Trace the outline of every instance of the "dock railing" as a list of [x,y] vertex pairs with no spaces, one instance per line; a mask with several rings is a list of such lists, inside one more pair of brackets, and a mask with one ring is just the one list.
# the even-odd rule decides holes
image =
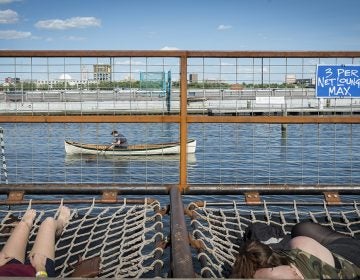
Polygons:
[[[84,126],[91,126],[99,134],[97,125],[107,124],[107,128],[116,127],[118,123],[131,125],[176,124],[177,133],[170,129],[169,134],[175,133],[180,143],[180,152],[177,177],[169,179],[165,173],[163,180],[153,182],[145,176],[144,181],[131,180],[122,182],[97,179],[93,182],[86,181],[72,182],[65,173],[65,181],[52,181],[52,172],[64,172],[51,162],[51,150],[59,145],[53,143],[53,138],[41,144],[48,152],[47,180],[39,181],[37,175],[43,171],[34,164],[28,176],[21,174],[20,151],[16,151],[15,161],[20,165],[7,168],[4,156],[3,165],[7,176],[16,173],[10,180],[1,180],[0,195],[6,195],[0,205],[21,205],[29,203],[25,195],[32,195],[31,204],[59,204],[58,195],[74,195],[74,200],[68,203],[89,203],[82,195],[96,195],[98,203],[117,203],[119,195],[169,195],[171,202],[171,223],[172,261],[179,266],[172,267],[173,277],[193,277],[194,273],[188,241],[186,221],[181,212],[185,210],[180,195],[234,195],[243,194],[245,206],[264,205],[261,195],[322,195],[326,205],[345,206],[352,205],[351,200],[342,201],[340,195],[354,195],[356,209],[360,187],[359,169],[360,157],[352,152],[359,149],[357,138],[360,121],[360,102],[355,98],[317,99],[314,92],[316,65],[323,64],[335,65],[360,64],[360,52],[296,51],[99,51],[95,50],[79,51],[0,51],[1,86],[0,93],[0,123],[10,129],[8,141],[13,151],[23,148],[21,130],[17,125],[45,124],[49,125],[64,124],[64,132],[60,137],[69,135],[66,125],[77,124],[82,138]],[[316,126],[315,133],[322,134],[321,125],[348,126],[345,135],[352,148],[346,150],[346,157],[340,163],[350,160],[350,171],[344,175],[337,175],[337,145],[343,148],[346,144],[336,144],[344,138],[336,133],[337,128],[330,128],[334,145],[328,147],[334,151],[334,167],[321,172],[326,159],[315,163],[316,174],[306,177],[305,172],[307,162],[301,150],[301,160],[289,160],[289,165],[302,166],[297,178],[282,170],[274,171],[265,152],[260,154],[259,160],[268,168],[265,175],[254,167],[257,156],[251,155],[250,167],[237,168],[237,164],[246,164],[249,159],[239,159],[227,167],[222,166],[228,157],[254,154],[257,136],[261,138],[260,145],[272,136],[273,126],[280,127],[280,132],[286,134],[287,125],[303,125]],[[211,144],[206,125],[215,126],[215,140],[223,140],[222,125],[235,125],[236,135],[240,135],[234,146],[247,142],[240,137],[244,130],[236,125],[248,125],[252,146],[251,151],[241,150],[222,152],[223,147]],[[137,87],[137,74],[141,72],[171,72],[172,80],[171,96],[162,97],[155,91],[144,92]],[[190,156],[186,150],[187,140],[195,135],[199,125],[201,131],[200,158],[206,158],[213,152],[219,159],[205,159],[199,172],[204,174],[199,178],[189,172]],[[200,202],[189,206],[185,211],[193,219],[198,218],[188,213],[203,210],[207,203]],[[101,79],[92,78],[95,70],[94,65],[108,65],[109,73],[96,73]],[[82,161],[96,163],[96,159],[83,157],[79,163],[83,169]],[[350,220],[345,222],[352,233],[358,234]],[[264,134],[258,134],[257,125],[266,125]],[[305,147],[307,143],[304,135],[297,147]],[[49,127],[41,127],[36,129],[49,129],[48,135],[57,134]],[[322,151],[320,137],[315,148]],[[277,149],[288,149],[287,145],[276,145]],[[30,166],[36,159],[24,159]],[[265,149],[270,149],[274,144],[267,142]],[[38,199],[39,194],[53,197]],[[283,205],[285,201],[278,200],[275,204]],[[36,150],[36,143],[32,143],[30,148]],[[334,175],[334,182],[326,181]],[[33,142],[40,138],[34,137]]]
[[[113,69],[108,83],[118,87],[116,81],[121,77],[129,82],[131,99],[136,88],[131,88],[136,73],[137,57],[144,63],[140,66],[146,71],[171,68],[175,82],[178,86],[178,94],[173,94],[172,98],[178,99],[178,108],[170,111],[163,107],[160,112],[150,107],[136,111],[122,110],[116,106],[105,112],[100,110],[89,112],[85,110],[85,100],[80,100],[80,111],[72,111],[71,107],[75,102],[62,102],[65,106],[52,110],[52,101],[45,102],[45,112],[35,108],[40,102],[33,101],[25,102],[23,96],[14,102],[4,102],[0,118],[0,123],[179,123],[180,155],[179,189],[184,192],[190,184],[188,181],[186,143],[190,124],[208,123],[293,124],[358,124],[360,119],[357,99],[350,98],[347,105],[330,106],[329,103],[344,102],[342,99],[327,100],[324,108],[322,104],[308,112],[310,105],[306,103],[294,114],[289,104],[279,105],[269,99],[265,103],[265,107],[257,111],[252,100],[248,99],[246,108],[233,108],[227,109],[224,100],[236,91],[240,96],[242,91],[251,90],[259,95],[256,91],[271,91],[270,96],[280,91],[272,88],[274,84],[286,86],[281,90],[292,90],[296,84],[303,104],[312,89],[292,81],[295,75],[301,80],[312,80],[314,85],[316,64],[326,63],[337,64],[358,64],[360,52],[345,52],[301,51],[297,52],[245,51],[102,51],[90,50],[88,51],[0,51],[0,60],[3,73],[1,78],[4,82],[2,92],[10,99],[12,92],[26,91],[27,96],[39,94],[44,98],[60,91],[60,94],[76,95],[68,91],[83,92],[86,84],[90,90],[89,83],[95,83],[96,97],[102,94],[102,81],[90,79],[91,66],[108,62]],[[213,84],[215,89],[219,94],[218,108],[202,107],[202,113],[192,113],[192,97],[187,95],[194,83],[199,86],[206,100],[206,86]],[[80,76],[72,80],[65,80],[68,73]],[[39,86],[40,79],[49,83],[43,87]],[[62,82],[66,88],[62,89],[60,83],[54,86],[53,81]],[[64,80],[60,80],[55,76],[62,74]],[[7,82],[7,88],[5,81],[9,77],[13,80]],[[265,99],[270,95],[265,92]],[[230,85],[227,89],[225,83]],[[159,59],[160,63],[154,62]],[[192,80],[187,79],[191,76]]]

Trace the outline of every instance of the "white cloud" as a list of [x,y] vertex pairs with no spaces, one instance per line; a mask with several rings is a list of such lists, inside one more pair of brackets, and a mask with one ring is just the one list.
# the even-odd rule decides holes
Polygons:
[[19,2],[23,0],[0,0],[0,4],[8,4],[14,2]]
[[222,61],[220,63],[221,66],[233,66],[237,64]]
[[35,25],[38,28],[43,29],[62,30],[74,28],[82,28],[93,27],[97,27],[101,26],[101,20],[94,17],[72,17],[74,18],[64,19],[66,20],[58,19],[54,19],[38,21]]
[[64,39],[70,41],[82,41],[87,39],[85,37],[75,36],[65,36]]
[[140,61],[133,60],[129,61],[131,60],[125,60],[123,61],[118,61],[114,64],[121,65],[137,65],[137,66],[141,65],[145,65],[145,63]]
[[166,50],[164,51],[169,50],[179,50],[179,48],[175,47],[164,46],[164,47],[159,50]]
[[0,10],[0,24],[7,24],[16,23],[18,20],[18,16],[17,12],[9,9],[5,10]]
[[218,26],[217,29],[218,30],[225,30],[230,29],[233,27],[230,25],[224,25],[222,24]]
[[0,33],[0,39],[8,40],[15,39],[22,39],[31,37],[31,32],[24,32],[13,30],[1,30]]

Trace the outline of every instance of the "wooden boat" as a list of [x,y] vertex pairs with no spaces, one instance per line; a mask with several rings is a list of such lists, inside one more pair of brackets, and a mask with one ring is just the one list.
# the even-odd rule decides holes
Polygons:
[[[158,155],[163,155],[180,154],[180,142],[161,143],[155,144],[140,144],[130,145],[126,148],[117,148],[119,147],[110,148],[110,145],[94,144],[87,144],[70,141],[65,140],[65,148],[66,154],[91,154],[108,155],[131,156]],[[190,138],[187,143],[187,153],[195,153],[196,147],[196,140]]]

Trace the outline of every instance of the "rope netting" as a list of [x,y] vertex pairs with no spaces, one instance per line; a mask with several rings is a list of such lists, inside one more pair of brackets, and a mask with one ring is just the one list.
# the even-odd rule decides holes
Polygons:
[[[110,206],[98,205],[94,202],[89,206],[71,208],[71,219],[60,237],[56,242],[55,251],[55,265],[57,277],[70,277],[74,270],[74,266],[80,258],[89,259],[96,256],[100,256],[100,273],[97,277],[110,278],[124,278],[157,277],[161,276],[163,265],[163,248],[159,245],[164,239],[162,231],[163,227],[162,216],[159,212],[160,206],[158,201],[145,199],[143,205],[139,204],[130,205],[124,198],[123,204]],[[3,247],[13,228],[27,209],[10,210],[0,210],[0,246]],[[52,209],[37,210],[37,216],[29,238],[27,253],[31,249],[41,222],[48,216],[56,217],[58,213],[57,207]]]
[[339,232],[358,238],[360,238],[360,215],[359,202],[354,202],[347,206],[328,206],[325,201],[316,206],[302,205],[295,200],[287,206],[281,205],[280,207],[264,201],[261,206],[252,206],[234,201],[226,203],[214,204],[204,202],[204,206],[197,203],[190,203],[188,207],[188,212],[191,217],[191,230],[192,245],[196,250],[195,254],[197,258],[195,262],[195,268],[197,273],[204,277],[218,278],[219,277],[228,277],[232,266],[236,260],[234,256],[238,251],[239,247],[243,241],[244,234],[247,227],[254,222],[270,225],[276,225],[280,227],[285,235],[290,234],[292,226],[301,221],[312,221],[329,227]]
[[5,182],[6,184],[8,183],[7,168],[5,153],[5,149],[4,138],[3,128],[1,126],[0,129],[0,144],[1,154],[2,166],[0,169],[0,183]]

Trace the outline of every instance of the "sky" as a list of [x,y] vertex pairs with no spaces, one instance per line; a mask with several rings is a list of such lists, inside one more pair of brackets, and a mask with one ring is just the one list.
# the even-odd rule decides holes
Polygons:
[[277,51],[281,50],[294,51],[298,50],[329,51],[356,51],[360,49],[360,0],[183,0],[0,0],[0,50],[240,50],[272,50]]

